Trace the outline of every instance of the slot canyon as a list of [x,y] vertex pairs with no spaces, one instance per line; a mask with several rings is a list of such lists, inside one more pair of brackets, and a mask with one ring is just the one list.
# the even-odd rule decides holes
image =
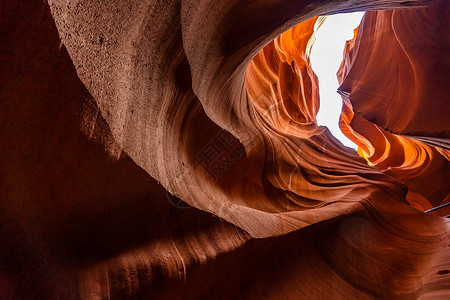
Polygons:
[[[450,299],[450,1],[446,0],[330,0],[108,0],[1,0],[0,5],[0,299],[438,299]],[[357,151],[345,146],[316,118],[320,105],[319,80],[310,61],[316,33],[329,15],[352,12],[365,12],[351,39],[346,41],[337,73],[341,132],[356,145]]]

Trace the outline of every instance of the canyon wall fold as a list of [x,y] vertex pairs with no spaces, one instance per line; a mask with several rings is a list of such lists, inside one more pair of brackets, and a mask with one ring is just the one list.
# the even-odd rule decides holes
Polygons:
[[[341,85],[339,91],[343,97],[343,110],[340,120],[340,128],[359,147],[359,153],[368,160],[369,164],[377,167],[384,173],[398,179],[407,185],[409,190],[407,200],[418,209],[425,210],[450,202],[450,188],[447,183],[450,169],[448,150],[449,107],[447,101],[449,92],[443,75],[446,71],[448,42],[439,45],[442,38],[446,39],[447,32],[441,28],[449,28],[448,20],[443,17],[449,13],[448,5],[412,11],[406,14],[401,11],[387,11],[367,12],[353,39],[347,42],[342,63],[338,72],[338,78]],[[407,127],[416,126],[418,134],[412,134]],[[408,34],[412,29],[405,24],[414,24],[414,34]],[[441,65],[436,61],[442,58]],[[432,17],[436,22],[429,22]],[[438,129],[432,130],[433,125]]]

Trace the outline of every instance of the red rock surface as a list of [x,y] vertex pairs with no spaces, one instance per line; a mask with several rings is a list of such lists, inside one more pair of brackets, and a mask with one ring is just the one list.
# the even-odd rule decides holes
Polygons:
[[[337,75],[341,84],[339,89],[344,101],[340,124],[342,131],[358,146],[360,154],[368,160],[369,164],[379,168],[382,172],[400,180],[408,186],[407,200],[415,207],[421,210],[425,210],[450,202],[450,186],[447,182],[450,177],[449,148],[444,141],[448,140],[450,132],[449,106],[447,102],[449,91],[444,75],[448,70],[448,59],[445,54],[449,49],[446,41],[441,47],[437,41],[447,33],[440,28],[449,28],[450,20],[439,17],[448,14],[448,6],[442,6],[406,12],[400,11],[379,11],[366,13],[359,29],[359,35],[347,42],[342,63]],[[414,38],[407,33],[414,29]],[[448,214],[448,210],[442,210],[441,214]]]
[[[448,69],[448,5],[443,1],[215,1],[79,1],[4,1],[0,3],[0,299],[377,299],[449,298],[450,224],[447,218],[422,212],[427,208],[448,202],[448,90],[446,82]],[[339,75],[345,103],[341,124],[345,133],[357,142],[365,159],[340,144],[326,128],[317,126],[315,118],[319,105],[317,81],[309,62],[309,51],[318,21],[314,16],[353,10],[397,10],[367,13],[355,42],[349,42]]]

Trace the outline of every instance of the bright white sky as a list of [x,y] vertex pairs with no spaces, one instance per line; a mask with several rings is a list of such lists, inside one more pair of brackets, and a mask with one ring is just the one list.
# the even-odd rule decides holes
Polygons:
[[353,38],[353,31],[359,24],[364,13],[362,12],[333,15],[329,16],[318,30],[316,34],[316,40],[312,48],[311,57],[311,61],[312,67],[319,79],[320,107],[317,117],[318,124],[327,126],[333,135],[345,145],[354,149],[358,148],[340,131],[338,124],[339,118],[341,112],[342,102],[341,96],[336,91],[339,86],[336,75],[338,69],[343,58],[343,52],[346,40]]

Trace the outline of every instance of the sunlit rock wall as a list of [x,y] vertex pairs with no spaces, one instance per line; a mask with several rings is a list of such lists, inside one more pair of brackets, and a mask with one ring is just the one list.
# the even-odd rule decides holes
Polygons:
[[359,34],[347,43],[344,53],[344,59],[338,72],[338,77],[341,84],[339,91],[343,97],[343,111],[340,121],[340,126],[344,133],[358,145],[360,154],[368,160],[369,164],[375,166],[384,173],[400,180],[408,186],[407,200],[418,209],[424,210],[450,202],[450,186],[448,182],[450,171],[448,139],[450,135],[450,107],[447,102],[449,91],[446,74],[449,68],[448,51],[448,37],[449,19],[444,17],[449,12],[448,5],[412,11],[382,11],[366,13],[359,29]]

